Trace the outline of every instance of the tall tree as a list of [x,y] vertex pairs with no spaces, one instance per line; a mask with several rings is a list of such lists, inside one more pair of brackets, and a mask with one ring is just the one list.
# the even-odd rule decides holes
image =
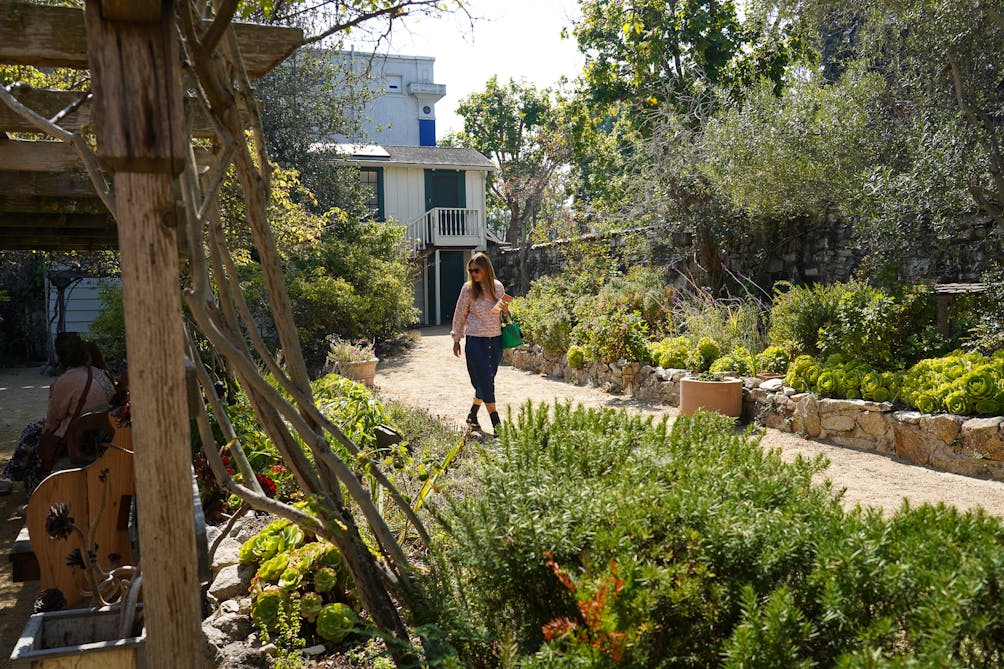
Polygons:
[[456,139],[457,143],[476,149],[494,159],[500,170],[489,179],[489,187],[492,197],[508,211],[509,216],[505,231],[505,240],[521,248],[521,289],[525,291],[528,287],[525,263],[525,251],[540,221],[542,204],[560,169],[567,164],[570,154],[566,137],[558,121],[558,104],[547,89],[539,90],[531,85],[511,81],[501,85],[493,75],[487,82],[484,90],[470,95],[459,104],[457,112],[464,120],[464,129]]

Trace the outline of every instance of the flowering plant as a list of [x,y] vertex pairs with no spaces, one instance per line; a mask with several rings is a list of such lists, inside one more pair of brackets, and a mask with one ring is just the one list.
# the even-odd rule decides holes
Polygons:
[[357,342],[351,342],[335,336],[328,337],[329,348],[327,359],[328,363],[358,362],[371,360],[375,357],[375,353],[373,344],[365,340],[360,340]]

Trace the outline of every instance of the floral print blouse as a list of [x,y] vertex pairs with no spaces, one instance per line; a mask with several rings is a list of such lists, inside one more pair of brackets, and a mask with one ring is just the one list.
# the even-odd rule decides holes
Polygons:
[[496,337],[501,335],[501,313],[492,311],[497,302],[506,294],[502,283],[496,279],[494,283],[496,296],[495,300],[489,294],[484,293],[477,299],[473,299],[470,282],[465,282],[461,290],[454,313],[451,334],[454,341],[458,342],[466,335],[482,337]]

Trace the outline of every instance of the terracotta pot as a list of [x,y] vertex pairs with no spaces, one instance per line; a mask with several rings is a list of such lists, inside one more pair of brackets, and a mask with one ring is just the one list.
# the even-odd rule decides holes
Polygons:
[[785,378],[786,375],[781,373],[775,373],[761,372],[756,375],[757,378],[761,380],[768,380],[780,378],[781,379]]
[[338,362],[338,373],[345,377],[363,384],[371,388],[374,383],[376,365],[379,359],[375,357],[369,360],[348,362]]
[[731,378],[726,378],[720,381],[706,381],[693,378],[683,378],[681,381],[679,410],[682,415],[690,415],[699,409],[716,411],[724,415],[736,418],[740,417],[742,410],[742,392],[743,384],[741,379]]

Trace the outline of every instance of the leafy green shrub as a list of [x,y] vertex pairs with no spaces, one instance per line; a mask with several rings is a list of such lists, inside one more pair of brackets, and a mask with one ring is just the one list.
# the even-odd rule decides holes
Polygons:
[[586,361],[594,362],[612,362],[623,358],[644,363],[649,362],[648,333],[648,325],[638,312],[614,311],[599,314],[593,318],[582,320],[573,330],[571,339],[584,348]]
[[966,334],[963,339],[966,349],[976,350],[988,355],[1000,350],[1004,350],[1004,274],[999,268],[998,271],[984,275],[982,279],[986,291],[978,295],[966,296],[960,303],[961,315],[956,313],[956,319],[962,321],[968,326]]
[[534,281],[525,297],[514,299],[510,306],[513,315],[518,319],[526,340],[552,351],[566,351],[572,342],[570,337],[574,321],[573,309],[577,296],[574,290],[574,285],[561,276],[546,276]]
[[677,296],[677,290],[666,283],[660,272],[653,272],[649,267],[634,267],[625,275],[614,275],[605,279],[592,299],[577,299],[577,318],[581,321],[585,315],[620,312],[638,314],[644,322],[648,331],[655,336],[665,334],[672,317],[671,308]]
[[567,353],[568,364],[574,369],[582,369],[585,364],[585,350],[582,346],[576,345],[569,346]]
[[97,316],[89,327],[89,331],[107,360],[118,360],[122,361],[126,359],[125,320],[121,285],[104,284],[100,288],[98,294],[100,309]]
[[[290,299],[304,354],[312,368],[320,367],[327,352],[327,336],[334,335],[349,340],[367,340],[381,342],[392,338],[416,321],[408,262],[400,244],[403,227],[381,223],[359,223],[341,225],[337,231],[295,256],[287,273]],[[255,301],[262,309],[266,303],[260,293]],[[248,287],[259,285],[249,281]]]
[[672,338],[665,338],[659,342],[653,343],[649,345],[651,359],[659,366],[668,369],[686,369],[691,356],[692,342],[689,337],[674,337]]
[[708,337],[702,337],[691,352],[688,362],[688,366],[692,371],[701,372],[709,371],[712,363],[721,356],[721,350],[718,343],[714,340]]
[[935,306],[929,289],[923,286],[909,286],[891,295],[858,283],[850,283],[839,297],[833,319],[819,330],[819,347],[822,354],[840,353],[852,359],[886,369],[912,364],[921,358],[944,352],[945,343],[935,328],[936,319]]
[[770,315],[769,340],[771,344],[782,346],[796,355],[818,355],[820,351],[818,347],[819,330],[835,319],[839,298],[844,289],[841,284],[814,284],[810,286],[798,286],[786,281],[779,281],[774,286],[774,300]]
[[755,361],[756,371],[759,373],[764,373],[785,374],[790,363],[790,358],[786,349],[781,346],[770,346],[755,356]]
[[739,376],[753,376],[756,372],[756,361],[750,352],[744,347],[738,347],[724,356],[721,356],[710,365],[709,371],[714,372],[731,372]]
[[890,519],[866,511],[843,512],[836,491],[812,482],[823,461],[784,463],[777,452],[763,452],[753,434],[735,434],[729,419],[704,413],[677,419],[671,429],[622,412],[526,406],[496,444],[480,455],[474,484],[440,513],[447,540],[438,547],[434,587],[443,615],[457,614],[454,638],[466,666],[492,665],[495,649],[515,643],[510,664],[529,667],[616,666],[657,667],[871,666],[876,658],[894,658],[898,666],[1000,666],[1001,648],[1004,565],[1004,525],[981,511],[963,514],[946,507],[905,508]]

